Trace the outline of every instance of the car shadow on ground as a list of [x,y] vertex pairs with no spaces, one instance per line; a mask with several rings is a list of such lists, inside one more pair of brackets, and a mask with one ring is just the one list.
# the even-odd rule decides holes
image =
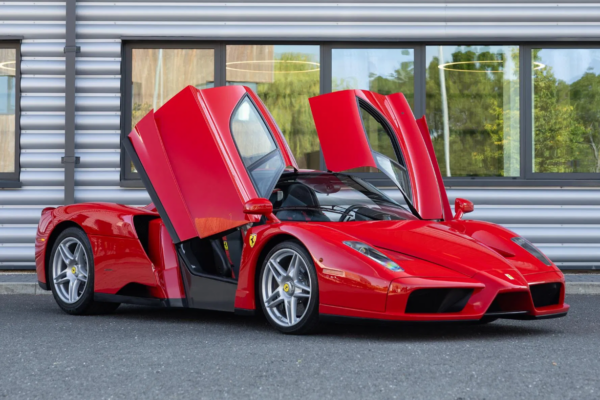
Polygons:
[[[430,341],[434,342],[439,341],[492,340],[505,337],[510,337],[550,335],[563,332],[560,327],[548,321],[513,321],[500,320],[486,325],[461,322],[433,323],[393,323],[389,324],[367,323],[336,323],[326,322],[321,324],[317,333],[302,337],[307,338],[332,338],[348,340],[372,340],[416,342]],[[211,325],[216,327],[240,330],[247,329],[253,332],[268,335],[282,335],[269,325],[267,321],[261,315],[252,317],[240,316],[225,312],[185,309],[164,309],[123,305],[113,314],[100,317],[103,318],[154,323],[193,324]]]

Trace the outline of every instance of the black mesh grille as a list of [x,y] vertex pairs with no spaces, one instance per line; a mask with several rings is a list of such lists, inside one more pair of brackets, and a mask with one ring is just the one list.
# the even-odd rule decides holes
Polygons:
[[534,305],[537,308],[553,305],[557,305],[559,302],[562,283],[549,283],[545,284],[534,285],[530,286],[530,289]]
[[473,292],[473,289],[446,289],[419,289],[412,292],[409,297],[406,308],[406,313],[456,313],[463,310]]

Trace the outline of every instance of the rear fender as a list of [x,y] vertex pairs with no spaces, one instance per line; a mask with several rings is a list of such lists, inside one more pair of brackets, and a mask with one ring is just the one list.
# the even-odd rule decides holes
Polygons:
[[[94,292],[115,293],[128,283],[138,283],[151,287],[158,287],[153,271],[153,265],[140,242],[134,227],[133,218],[138,215],[159,216],[156,212],[138,208],[109,203],[84,203],[46,210],[41,217],[36,237],[36,269],[39,281],[47,284],[46,269],[49,252],[52,248],[52,240],[58,236],[61,231],[71,226],[77,226],[84,230],[90,241],[95,264],[95,275]],[[163,291],[158,291],[156,295],[161,295]]]

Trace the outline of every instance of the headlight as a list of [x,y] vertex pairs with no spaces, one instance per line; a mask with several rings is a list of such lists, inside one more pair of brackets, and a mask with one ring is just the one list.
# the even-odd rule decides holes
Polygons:
[[546,265],[551,266],[552,264],[548,258],[538,249],[530,242],[524,238],[520,237],[513,237],[511,240],[523,248],[535,257]]
[[384,254],[372,247],[364,243],[355,241],[344,241],[343,243],[387,268],[393,271],[404,271],[401,267]]

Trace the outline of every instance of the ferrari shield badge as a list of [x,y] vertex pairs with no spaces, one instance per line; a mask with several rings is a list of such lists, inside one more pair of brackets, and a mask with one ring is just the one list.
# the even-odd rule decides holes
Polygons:
[[249,241],[250,247],[254,247],[255,244],[257,239],[257,235],[255,234],[251,234],[249,237]]
[[514,280],[515,279],[512,275],[508,274],[505,274],[505,276],[511,280]]

